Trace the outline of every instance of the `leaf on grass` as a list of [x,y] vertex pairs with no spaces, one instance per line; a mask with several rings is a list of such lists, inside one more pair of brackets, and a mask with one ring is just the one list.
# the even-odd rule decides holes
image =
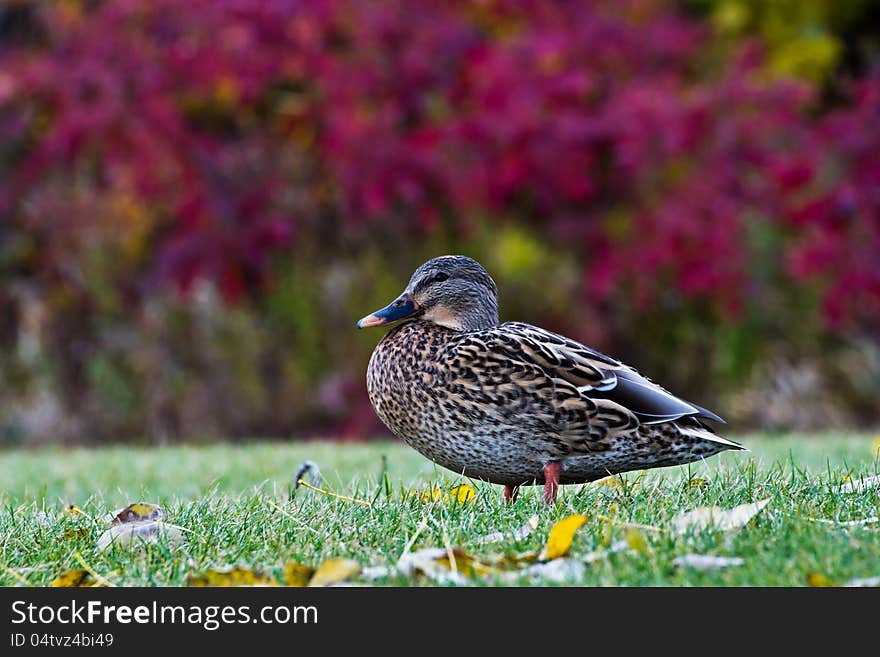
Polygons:
[[450,500],[460,505],[463,505],[469,503],[473,503],[476,497],[476,490],[471,486],[467,484],[463,484],[455,487],[450,490],[449,493]]
[[141,502],[132,504],[117,512],[111,522],[112,525],[143,521],[155,521],[162,520],[166,515],[165,511],[161,507],[148,503]]
[[759,502],[744,504],[728,509],[724,509],[717,507],[701,507],[674,517],[670,522],[673,533],[682,534],[692,530],[697,531],[712,528],[722,531],[727,531],[743,527],[770,502],[770,497]]
[[73,504],[69,504],[64,507],[64,514],[67,516],[72,516],[85,515],[81,509],[77,505]]
[[99,587],[101,585],[91,574],[88,570],[82,569],[72,569],[64,572],[59,575],[51,582],[50,587]]
[[476,492],[474,488],[467,484],[463,484],[454,487],[447,492],[438,487],[423,491],[414,490],[409,492],[410,497],[416,497],[424,504],[436,502],[442,502],[446,504],[457,504],[461,505],[469,503],[473,503],[476,497]]
[[873,440],[871,444],[871,452],[872,456],[877,456],[880,451],[880,436],[876,436]]
[[737,557],[729,557],[700,554],[686,554],[675,558],[672,562],[674,566],[681,568],[689,568],[702,571],[715,570],[742,565],[745,563],[744,559]]
[[707,480],[702,478],[696,477],[692,477],[687,483],[685,487],[687,489],[699,488],[704,487],[708,484]]
[[876,475],[854,480],[850,480],[839,486],[829,487],[829,491],[836,493],[844,493],[863,492],[880,486],[880,475]]
[[650,550],[642,534],[638,529],[631,528],[626,531],[625,540],[629,547],[638,553],[644,556],[650,555]]
[[277,586],[277,581],[272,577],[260,571],[245,567],[236,566],[227,568],[211,569],[199,576],[189,575],[187,579],[188,585],[194,587],[228,587],[251,586]]
[[440,559],[448,559],[447,550],[443,548],[424,548],[416,551],[404,553],[397,562],[397,570],[402,574],[409,576],[419,572],[429,577],[436,582],[442,584],[465,584],[467,580],[458,572],[454,572],[439,562]]
[[814,572],[806,575],[806,582],[809,587],[833,587],[837,585],[829,578],[823,574]]
[[586,572],[586,564],[579,560],[570,558],[559,558],[547,562],[534,564],[522,570],[506,573],[501,578],[508,582],[512,582],[524,577],[544,583],[571,583],[582,580]]
[[509,537],[515,540],[521,540],[529,536],[537,527],[540,519],[537,515],[532,515],[524,525],[511,534],[506,534],[500,531],[491,533],[477,538],[474,542],[477,544],[487,544],[501,542]]
[[545,547],[541,554],[540,560],[545,561],[551,561],[567,554],[571,546],[576,531],[587,521],[587,517],[583,515],[571,515],[556,522],[551,530]]
[[872,516],[867,518],[845,521],[841,521],[829,519],[808,517],[806,519],[810,521],[829,524],[842,527],[857,527],[855,526],[863,527],[870,524],[874,524],[880,521],[877,516]]
[[328,559],[319,565],[314,574],[308,583],[309,587],[325,586],[342,582],[355,576],[360,572],[360,564],[354,560],[336,557]]
[[606,547],[602,547],[589,553],[580,557],[580,560],[586,563],[591,563],[607,557],[613,554],[621,552],[631,548],[626,540],[621,540],[613,543]]
[[876,577],[860,578],[850,580],[843,585],[849,587],[880,587],[880,576],[874,576]]
[[285,582],[288,587],[304,587],[308,585],[310,580],[315,572],[314,568],[295,562],[290,562],[285,565]]
[[178,526],[160,521],[139,521],[113,525],[100,536],[97,545],[98,549],[104,550],[111,547],[123,548],[142,547],[146,545],[164,542],[171,546],[177,546],[183,543],[183,528]]
[[82,538],[86,537],[90,535],[90,528],[77,528],[75,529],[66,529],[64,532],[64,538],[68,540],[73,540]]

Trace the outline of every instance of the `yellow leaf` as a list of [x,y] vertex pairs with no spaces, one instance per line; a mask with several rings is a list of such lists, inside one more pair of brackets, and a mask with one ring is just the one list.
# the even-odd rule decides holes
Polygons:
[[586,522],[587,517],[583,515],[571,515],[558,521],[552,528],[545,547],[541,555],[541,560],[550,560],[565,556],[568,552],[572,544],[575,532]]
[[625,537],[626,542],[628,546],[640,554],[647,556],[650,554],[650,550],[643,536],[640,531],[634,528],[632,528],[627,530]]
[[344,581],[356,575],[360,572],[360,565],[355,561],[344,558],[330,558],[319,565],[308,584],[311,587],[324,586]]
[[831,587],[836,586],[835,583],[826,576],[820,573],[814,573],[816,572],[807,574],[806,579],[807,585],[811,587]]
[[462,484],[451,489],[449,493],[450,499],[460,505],[463,505],[467,503],[473,503],[476,497],[476,492],[474,488],[467,484]]
[[276,580],[270,576],[259,571],[244,567],[233,567],[221,569],[210,569],[200,576],[191,575],[187,577],[188,586],[199,587],[226,587],[249,586],[277,586]]
[[68,529],[64,531],[64,539],[72,540],[86,537],[90,534],[90,530],[87,528],[80,528],[76,529]]
[[85,515],[82,511],[76,504],[65,505],[64,514],[69,516]]
[[164,510],[156,505],[141,502],[132,504],[118,512],[111,522],[114,525],[131,522],[151,520],[160,520],[166,515]]
[[314,569],[306,565],[294,562],[288,562],[285,567],[285,582],[288,587],[304,587],[308,585],[310,580],[315,573]]
[[72,569],[64,572],[57,576],[50,584],[51,587],[96,587],[100,585],[88,571],[84,569]]
[[877,455],[880,450],[880,436],[876,436],[873,440],[871,444],[871,451],[872,455]]
[[689,480],[686,485],[686,489],[699,488],[706,486],[708,482],[702,478],[694,477]]

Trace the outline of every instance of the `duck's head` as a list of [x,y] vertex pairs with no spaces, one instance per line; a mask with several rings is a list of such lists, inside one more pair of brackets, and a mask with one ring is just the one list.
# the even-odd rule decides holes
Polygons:
[[458,255],[446,255],[429,260],[414,272],[404,292],[389,305],[359,320],[357,324],[358,328],[381,326],[400,320],[417,317],[421,320],[431,322],[454,330],[465,331],[491,327],[498,324],[497,286],[486,270],[477,262],[469,257]]

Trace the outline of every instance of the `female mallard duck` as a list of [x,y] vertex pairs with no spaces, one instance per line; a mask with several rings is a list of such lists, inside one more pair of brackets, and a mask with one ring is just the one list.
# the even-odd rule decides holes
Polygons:
[[617,360],[553,332],[520,322],[498,323],[497,286],[481,264],[466,256],[442,256],[428,261],[414,272],[405,291],[390,305],[358,321],[358,328],[385,325],[398,320],[411,319],[388,332],[375,348],[368,367],[367,383],[370,400],[379,418],[396,435],[431,460],[455,472],[505,486],[505,500],[513,501],[520,485],[544,484],[543,501],[553,504],[559,484],[588,482],[619,472],[688,463],[730,449],[745,449],[740,445],[717,435],[703,420],[724,421],[712,412],[675,396]]

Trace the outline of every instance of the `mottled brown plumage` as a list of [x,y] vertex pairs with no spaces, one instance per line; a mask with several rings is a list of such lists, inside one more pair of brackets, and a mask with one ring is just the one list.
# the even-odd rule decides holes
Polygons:
[[550,331],[519,322],[498,323],[495,283],[478,263],[462,256],[446,256],[431,260],[415,272],[404,294],[390,306],[361,320],[359,326],[382,325],[399,319],[414,318],[390,330],[373,352],[367,371],[368,395],[379,418],[395,434],[431,460],[455,472],[507,486],[506,496],[515,497],[515,486],[545,484],[545,501],[554,501],[557,484],[588,482],[618,472],[686,463],[742,446],[718,436],[703,420],[720,418],[700,407],[677,398],[617,360]]

